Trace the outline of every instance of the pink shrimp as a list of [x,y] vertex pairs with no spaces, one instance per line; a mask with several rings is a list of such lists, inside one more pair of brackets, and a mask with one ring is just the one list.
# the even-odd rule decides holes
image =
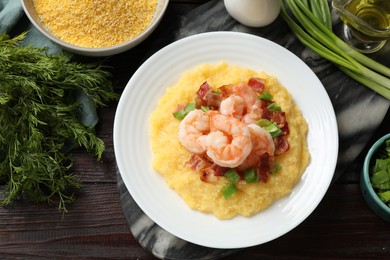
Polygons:
[[232,91],[235,94],[241,97],[248,108],[249,108],[255,104],[259,99],[258,99],[256,91],[255,91],[250,87],[246,84],[240,83],[242,84],[240,84],[233,86]]
[[221,114],[215,111],[209,111],[210,121],[210,131],[205,140],[205,146],[207,150],[207,154],[218,166],[234,168],[241,164],[247,157],[251,151],[253,146],[250,135],[249,127],[244,123],[233,117]]
[[219,111],[223,114],[225,115],[232,116],[238,119],[242,119],[243,115],[245,111],[245,107],[244,99],[241,97],[237,95],[231,95],[220,103]]
[[199,109],[195,109],[186,115],[186,117],[180,122],[179,129],[179,140],[184,147],[191,152],[197,154],[203,154],[206,150],[204,146],[204,141],[210,129],[209,117],[206,113]]
[[238,168],[238,169],[243,170],[253,167],[258,163],[260,159],[263,154],[267,153],[271,156],[274,155],[275,150],[275,146],[272,138],[268,131],[265,130],[261,127],[256,124],[249,124],[248,126],[251,136],[251,140],[253,144],[253,148],[251,152],[248,156]]
[[242,83],[237,85],[236,85],[231,88],[231,95],[222,101],[220,107],[220,112],[223,114],[232,116],[243,121],[248,124],[254,123],[258,120],[261,115],[262,111],[261,106],[261,100],[257,97],[257,93],[249,85]]
[[263,113],[263,109],[261,107],[261,102],[262,101],[258,100],[251,107],[247,108],[247,113],[244,115],[242,120],[246,123],[249,124],[255,124],[257,120],[261,119],[262,113]]

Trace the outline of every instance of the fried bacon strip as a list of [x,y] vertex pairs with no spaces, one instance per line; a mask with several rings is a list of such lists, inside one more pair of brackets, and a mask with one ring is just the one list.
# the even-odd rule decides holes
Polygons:
[[195,93],[197,94],[196,101],[196,107],[199,108],[203,106],[207,106],[211,109],[218,109],[222,100],[222,96],[221,93],[217,93],[212,90],[207,81],[205,81],[200,87],[198,91]]

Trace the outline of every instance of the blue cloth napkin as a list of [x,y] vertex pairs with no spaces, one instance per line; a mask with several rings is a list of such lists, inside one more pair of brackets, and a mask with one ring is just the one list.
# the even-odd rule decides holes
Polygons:
[[19,20],[23,15],[23,11],[21,3],[21,1],[9,0],[0,0],[0,31],[1,33],[8,32]]
[[[48,54],[64,52],[59,46],[46,37],[38,30],[34,26],[28,19],[24,12],[21,1],[17,0],[0,0],[0,34],[5,33],[9,34],[11,37],[27,31],[28,32],[25,38],[21,43],[21,45],[32,45],[41,48],[46,48]],[[76,96],[76,100],[80,105],[79,113],[78,117],[81,123],[89,127],[94,127],[98,121],[98,117],[95,105],[90,98],[83,93]]]

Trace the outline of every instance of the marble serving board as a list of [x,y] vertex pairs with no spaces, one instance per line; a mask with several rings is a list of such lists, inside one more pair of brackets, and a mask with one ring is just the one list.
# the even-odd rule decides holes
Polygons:
[[[348,77],[334,66],[298,42],[285,23],[280,17],[270,25],[262,28],[250,28],[240,24],[230,17],[225,9],[223,1],[216,0],[207,3],[181,17],[177,28],[171,28],[171,34],[158,35],[160,43],[156,43],[156,48],[150,53],[153,54],[163,44],[167,44],[176,40],[199,33],[214,31],[235,31],[253,34],[269,39],[293,52],[305,62],[315,73],[323,84],[332,102],[336,115],[339,132],[339,155],[336,170],[334,176],[334,181],[351,166],[381,123],[389,108],[389,101],[376,94]],[[122,180],[119,171],[117,174],[122,208],[132,234],[139,244],[156,257],[163,259],[217,259],[235,253],[238,249],[227,250],[208,248],[193,244],[176,237],[159,227],[140,209],[131,196]],[[388,43],[383,50],[375,54],[374,58],[389,66],[389,55],[383,55],[390,52],[390,47]],[[336,30],[340,29],[341,24],[336,14],[332,13]]]

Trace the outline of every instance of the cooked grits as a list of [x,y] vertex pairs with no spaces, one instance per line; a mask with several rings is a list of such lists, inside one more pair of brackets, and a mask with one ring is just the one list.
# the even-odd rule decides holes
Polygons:
[[[153,168],[163,176],[169,186],[177,192],[190,207],[201,212],[210,213],[221,219],[228,219],[240,215],[249,217],[268,207],[276,200],[289,194],[294,186],[299,180],[309,162],[309,156],[306,139],[308,126],[300,111],[288,91],[281,85],[275,77],[268,75],[264,72],[256,72],[252,70],[222,63],[215,65],[205,64],[183,74],[181,78],[176,85],[168,88],[150,117],[150,136],[153,154]],[[253,77],[259,77],[266,80],[266,88],[273,96],[273,100],[282,107],[286,114],[290,132],[286,137],[291,147],[286,153],[276,156],[276,160],[283,168],[275,175],[270,176],[267,182],[249,183],[242,181],[237,183],[238,193],[226,200],[221,193],[221,189],[228,184],[228,180],[222,177],[218,178],[218,182],[214,184],[203,182],[195,171],[189,168],[186,163],[191,156],[191,152],[187,151],[178,140],[178,130],[180,121],[172,115],[178,104],[194,102],[196,92],[201,84],[206,80],[213,89],[228,84],[237,84]]]

